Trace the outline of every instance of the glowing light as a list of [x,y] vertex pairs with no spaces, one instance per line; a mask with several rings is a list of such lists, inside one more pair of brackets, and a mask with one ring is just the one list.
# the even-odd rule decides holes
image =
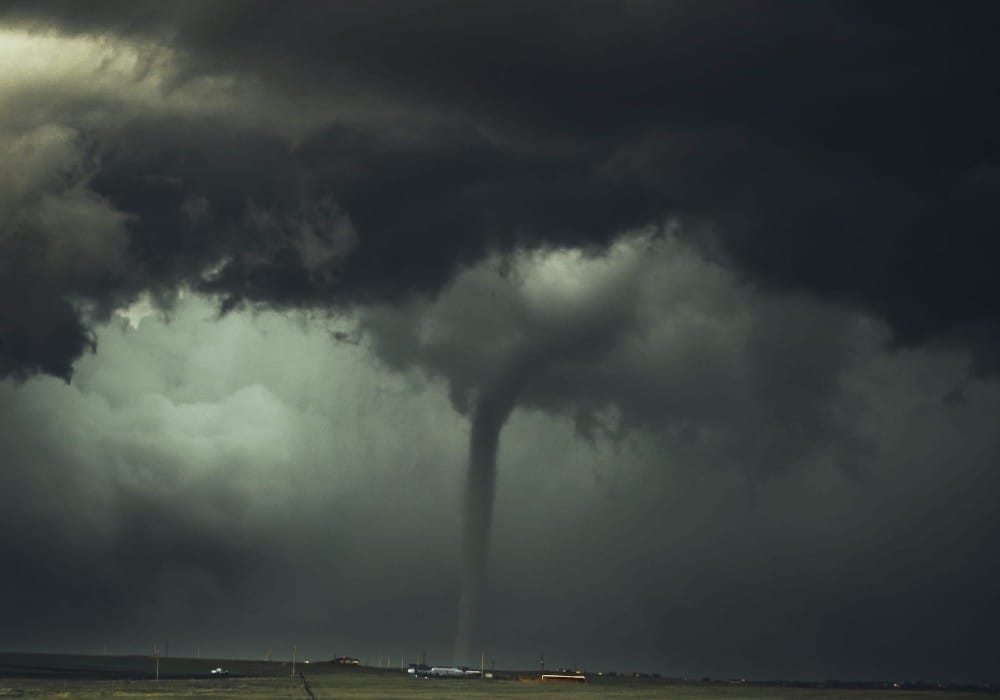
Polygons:
[[116,310],[115,314],[127,320],[128,325],[134,330],[137,330],[142,320],[154,314],[154,309],[148,295],[142,295],[140,298],[128,306]]

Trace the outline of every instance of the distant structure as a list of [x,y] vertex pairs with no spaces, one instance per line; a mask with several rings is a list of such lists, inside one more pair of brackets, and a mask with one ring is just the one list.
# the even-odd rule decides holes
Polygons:
[[423,662],[418,664],[410,664],[407,670],[408,675],[412,677],[425,678],[482,678],[483,675],[481,671],[458,666],[429,666]]
[[359,658],[349,657],[345,657],[336,657],[330,662],[336,664],[348,665],[352,665],[356,666],[360,664]]
[[481,671],[469,669],[466,667],[446,666],[448,667],[432,667],[427,674],[431,677],[442,678],[477,678],[481,677]]
[[541,682],[561,682],[586,683],[587,681],[586,677],[581,674],[543,674],[539,677]]

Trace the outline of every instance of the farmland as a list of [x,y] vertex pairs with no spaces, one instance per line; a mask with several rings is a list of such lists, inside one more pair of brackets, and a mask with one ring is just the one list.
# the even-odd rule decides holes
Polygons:
[[[956,691],[897,689],[841,689],[810,687],[783,687],[715,682],[693,682],[647,679],[594,677],[585,685],[542,684],[534,680],[482,680],[414,679],[401,672],[315,663],[297,666],[294,677],[288,663],[180,658],[160,659],[160,681],[154,680],[155,660],[144,656],[93,656],[22,654],[0,654],[0,698],[194,698],[309,698],[299,671],[318,700],[340,699],[351,700],[430,698],[441,700],[485,698],[533,699],[538,698],[618,698],[622,699],[709,700],[733,698],[801,698],[867,700],[902,700],[955,698]],[[230,671],[229,677],[210,677],[210,669],[221,666]],[[972,698],[990,695],[966,691],[961,696]]]

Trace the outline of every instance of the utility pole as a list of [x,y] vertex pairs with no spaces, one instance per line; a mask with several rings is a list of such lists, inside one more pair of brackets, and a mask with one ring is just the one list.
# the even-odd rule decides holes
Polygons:
[[483,650],[481,653],[481,680],[485,680],[485,653]]
[[291,670],[291,677],[295,676],[296,653],[296,645],[293,644],[293,654]]
[[158,647],[155,647],[155,679],[158,683],[159,679],[160,654]]

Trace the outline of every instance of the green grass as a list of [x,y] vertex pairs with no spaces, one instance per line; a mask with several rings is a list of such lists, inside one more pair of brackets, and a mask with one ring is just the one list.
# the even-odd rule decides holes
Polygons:
[[[0,698],[68,698],[84,700],[95,698],[226,698],[259,699],[308,698],[299,677],[291,678],[289,665],[281,662],[226,661],[203,659],[161,659],[161,681],[150,678],[156,666],[149,657],[100,657],[17,654],[0,654]],[[420,700],[473,700],[480,698],[524,699],[547,698],[562,700],[609,698],[613,699],[716,700],[752,698],[839,700],[933,700],[957,697],[955,692],[888,690],[842,690],[807,688],[786,688],[719,683],[688,683],[626,678],[595,678],[589,683],[568,685],[511,680],[415,679],[397,671],[351,668],[316,663],[296,667],[304,673],[318,700]],[[239,675],[223,678],[206,677],[210,669],[220,665]],[[979,693],[959,693],[970,699]]]
[[[372,674],[315,674],[307,679],[319,700],[367,700],[420,699],[451,700],[483,698],[504,698],[515,699],[554,698],[568,700],[583,698],[714,700],[742,698],[814,698],[826,700],[902,700],[955,698],[955,693],[891,691],[856,691],[736,686],[721,684],[656,684],[625,680],[581,685],[561,685],[504,681],[449,680],[414,679]],[[231,698],[259,699],[308,698],[298,678],[256,678],[145,680],[19,679],[0,679],[0,697],[93,699],[100,698]]]

